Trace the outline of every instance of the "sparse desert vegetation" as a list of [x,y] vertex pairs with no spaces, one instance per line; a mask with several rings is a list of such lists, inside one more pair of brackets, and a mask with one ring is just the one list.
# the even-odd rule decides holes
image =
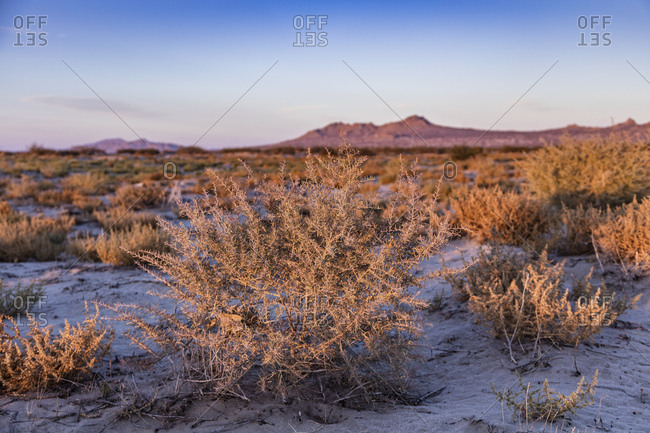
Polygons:
[[[446,149],[332,149],[247,149],[216,151],[185,149],[177,153],[131,152],[114,155],[32,149],[29,153],[5,153],[0,160],[0,333],[0,395],[50,399],[71,393],[91,392],[113,422],[137,422],[142,416],[159,424],[188,421],[192,405],[202,401],[236,406],[243,399],[262,414],[261,404],[293,409],[299,404],[323,404],[329,414],[310,417],[325,426],[337,411],[391,406],[439,405],[436,394],[444,391],[446,400],[481,401],[481,412],[497,399],[512,412],[514,425],[492,413],[490,428],[535,430],[567,431],[565,422],[597,428],[596,416],[617,417],[617,403],[598,390],[595,372],[608,391],[639,411],[648,397],[634,382],[647,377],[631,359],[645,346],[647,304],[644,299],[650,259],[650,211],[647,144],[618,136],[600,140],[566,140],[540,149],[455,147]],[[619,386],[613,370],[624,368],[635,378]],[[84,300],[96,301],[101,309],[86,317]],[[591,384],[574,376],[578,365]],[[613,347],[628,358],[610,357]],[[173,177],[163,170],[172,161]],[[51,325],[29,319],[47,318]]]
[[521,164],[531,189],[541,197],[558,204],[563,203],[570,207],[591,204],[601,207],[608,205],[618,205],[631,201],[634,196],[644,196],[650,193],[650,147],[647,142],[636,140],[623,136],[612,136],[605,138],[580,140],[565,136],[557,146],[546,146],[522,160]]

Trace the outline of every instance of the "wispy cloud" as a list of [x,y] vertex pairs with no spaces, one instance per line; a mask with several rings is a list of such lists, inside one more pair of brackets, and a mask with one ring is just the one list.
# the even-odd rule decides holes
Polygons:
[[[106,105],[100,100],[96,98],[85,98],[69,97],[46,95],[38,95],[24,98],[28,102],[80,111],[87,112],[108,112]],[[108,100],[109,104],[117,111],[122,114],[127,115],[148,116],[154,113],[133,106],[127,103],[120,101]]]

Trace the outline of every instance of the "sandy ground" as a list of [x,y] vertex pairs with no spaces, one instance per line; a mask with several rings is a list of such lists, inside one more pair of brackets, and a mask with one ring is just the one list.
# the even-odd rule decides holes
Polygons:
[[[423,312],[421,318],[425,333],[419,342],[422,360],[415,364],[412,393],[415,398],[430,395],[417,405],[399,404],[381,404],[372,409],[358,410],[332,405],[296,400],[286,404],[264,397],[248,402],[235,398],[222,401],[198,396],[177,401],[167,397],[176,385],[165,365],[137,369],[138,351],[124,335],[125,325],[115,322],[114,353],[101,372],[113,388],[102,396],[98,389],[78,389],[69,394],[44,394],[28,398],[8,397],[0,399],[0,432],[147,432],[151,431],[234,432],[524,432],[528,427],[513,420],[509,410],[496,401],[489,384],[501,390],[516,383],[515,366],[510,360],[504,343],[491,337],[473,319],[466,306],[454,299],[446,282],[432,282],[420,295],[430,300],[438,293],[444,293],[442,308],[434,312]],[[595,404],[556,426],[527,426],[535,431],[641,432],[650,432],[650,298],[646,294],[641,300],[637,309],[626,313],[611,327],[607,328],[590,343],[581,345],[578,351],[578,368],[588,380],[598,368],[599,378]],[[84,319],[84,301],[101,301],[107,303],[145,303],[160,302],[145,292],[161,285],[143,271],[133,268],[116,268],[110,265],[82,263],[70,259],[59,262],[0,263],[0,278],[7,281],[39,279],[46,289],[45,302],[36,311],[57,329],[66,318],[73,323]],[[538,387],[547,377],[552,388],[568,393],[574,390],[578,381],[573,366],[573,348],[545,346],[542,361],[521,368],[524,381]],[[444,254],[446,263],[452,267],[462,265],[461,252],[469,259],[479,246],[469,240],[457,240],[448,245]],[[605,276],[609,285],[631,295],[639,292],[648,284],[649,278],[634,281],[621,281],[621,274],[611,273]],[[567,261],[567,269],[578,275],[585,275],[593,264],[587,258],[574,258]],[[517,348],[522,366],[531,356]],[[436,259],[425,266],[438,266]],[[594,272],[596,282],[603,277]]]

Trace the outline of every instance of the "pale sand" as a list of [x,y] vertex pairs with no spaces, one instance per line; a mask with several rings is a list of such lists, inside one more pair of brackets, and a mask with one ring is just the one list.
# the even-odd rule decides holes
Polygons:
[[[448,286],[442,282],[433,282],[420,295],[429,300],[444,287],[444,302],[441,310],[433,313],[422,312],[424,334],[419,342],[424,359],[415,366],[412,395],[422,395],[445,387],[440,393],[415,406],[382,404],[371,410],[356,410],[325,404],[295,401],[286,405],[268,398],[257,398],[251,404],[235,398],[222,401],[195,398],[187,402],[188,408],[180,411],[181,402],[166,410],[168,414],[183,412],[183,418],[166,425],[164,417],[136,416],[126,419],[118,418],[134,400],[133,391],[137,390],[145,399],[151,399],[170,371],[163,365],[144,371],[113,363],[107,364],[102,373],[112,377],[113,387],[124,381],[123,398],[114,396],[104,401],[97,390],[75,391],[67,399],[47,394],[31,400],[10,397],[0,398],[0,432],[139,432],[158,431],[181,432],[409,432],[509,432],[524,431],[525,427],[513,422],[509,410],[496,401],[490,390],[490,383],[501,389],[516,382],[513,366],[502,341],[491,338],[473,319],[466,306],[454,299]],[[590,379],[595,370],[600,370],[595,405],[581,410],[564,426],[547,427],[545,431],[576,431],[650,432],[650,299],[646,294],[640,301],[638,309],[625,313],[614,327],[607,328],[589,344],[580,345],[578,352],[578,365],[583,375]],[[46,289],[47,301],[41,309],[50,324],[60,327],[65,317],[73,323],[84,319],[84,301],[99,300],[106,303],[146,303],[158,300],[147,295],[145,291],[161,286],[140,269],[114,267],[102,264],[76,263],[69,259],[64,262],[0,264],[0,278],[8,281],[41,279]],[[546,362],[530,368],[523,380],[537,387],[547,377],[553,388],[568,393],[574,390],[579,379],[574,375],[572,347],[554,348],[544,344]],[[445,260],[449,266],[461,266],[459,249],[469,258],[477,249],[477,244],[466,240],[453,241],[446,249]],[[113,360],[138,354],[139,350],[124,337],[125,326],[117,321]],[[583,276],[593,264],[585,258],[571,259],[566,268]],[[627,283],[626,293],[635,294],[648,285],[649,278]],[[173,381],[159,392],[159,408],[169,401],[164,398],[173,386]],[[620,282],[620,274],[606,276],[610,283]],[[533,431],[543,431],[544,425],[536,424]],[[525,363],[530,356],[517,353]],[[594,277],[597,283],[601,278],[596,271]]]

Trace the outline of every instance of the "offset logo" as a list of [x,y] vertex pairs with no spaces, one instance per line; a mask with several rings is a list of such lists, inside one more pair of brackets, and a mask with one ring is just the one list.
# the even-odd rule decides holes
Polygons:
[[170,180],[174,179],[177,175],[178,171],[178,168],[176,163],[171,161],[168,161],[164,163],[163,168],[163,175],[166,179]]
[[16,39],[13,45],[15,47],[41,47],[46,46],[48,42],[47,38],[47,34],[44,30],[48,17],[45,15],[28,15],[24,16],[15,16],[13,20],[13,26],[16,31]]
[[607,31],[612,22],[612,16],[608,15],[592,15],[588,16],[582,15],[577,18],[577,25],[580,32],[580,38],[578,44],[581,47],[606,47],[611,46],[612,42],[611,37],[611,32]]
[[613,322],[610,312],[605,313],[601,320],[600,314],[595,311],[600,308],[606,307],[611,309],[612,296],[607,295],[602,297],[598,296],[597,297],[589,296],[591,297],[580,296],[577,303],[578,310],[590,309],[594,309],[594,311],[587,315],[582,315],[580,322],[580,326],[586,326],[594,324],[601,324],[604,326],[610,326]]
[[445,180],[450,181],[455,179],[457,175],[458,170],[457,169],[457,165],[452,161],[448,161],[444,163],[443,168],[443,176]]
[[293,26],[296,31],[296,39],[292,46],[297,47],[324,47],[328,45],[327,32],[322,31],[328,20],[328,15],[296,15],[293,19]]

